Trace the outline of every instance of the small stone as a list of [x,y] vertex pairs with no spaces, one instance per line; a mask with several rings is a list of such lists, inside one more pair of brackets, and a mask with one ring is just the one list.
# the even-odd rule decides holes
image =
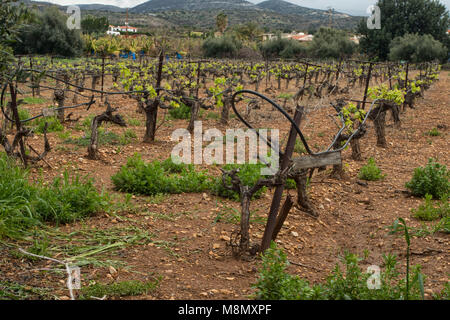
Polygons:
[[292,236],[297,237],[299,236],[297,232],[293,231],[291,233]]
[[109,266],[109,271],[111,275],[113,275],[117,273],[117,271],[113,266]]

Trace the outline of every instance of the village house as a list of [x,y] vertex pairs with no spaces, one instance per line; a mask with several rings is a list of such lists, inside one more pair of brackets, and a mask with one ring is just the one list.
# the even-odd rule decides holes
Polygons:
[[138,29],[137,28],[126,25],[127,26],[114,26],[110,25],[108,30],[107,33],[109,35],[120,35],[121,32],[137,33]]

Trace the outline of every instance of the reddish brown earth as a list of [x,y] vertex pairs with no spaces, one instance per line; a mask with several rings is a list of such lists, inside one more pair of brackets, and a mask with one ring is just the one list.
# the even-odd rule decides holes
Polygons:
[[[309,192],[312,202],[318,209],[320,215],[317,220],[294,207],[276,241],[288,255],[289,260],[304,266],[291,265],[288,271],[314,283],[322,282],[332,270],[345,249],[363,256],[366,249],[370,255],[360,264],[364,267],[374,264],[382,266],[382,253],[393,253],[399,257],[401,270],[405,264],[405,242],[401,237],[389,235],[386,227],[392,224],[396,218],[403,217],[410,226],[418,227],[422,224],[411,216],[411,209],[419,206],[423,200],[408,196],[403,185],[411,179],[414,168],[425,165],[431,156],[440,163],[449,166],[448,142],[450,87],[449,72],[442,72],[440,78],[425,94],[425,98],[417,100],[417,107],[401,114],[401,128],[395,128],[389,115],[387,131],[388,148],[376,148],[376,138],[371,122],[367,134],[361,141],[363,162],[352,161],[349,149],[343,152],[345,175],[343,179],[331,179],[329,170],[314,175]],[[118,212],[118,216],[102,213],[83,222],[62,226],[61,230],[69,232],[81,228],[105,228],[134,225],[147,230],[154,235],[153,243],[129,247],[104,255],[127,263],[129,269],[119,268],[117,273],[110,274],[110,268],[82,267],[82,284],[87,286],[90,280],[105,283],[130,279],[145,280],[157,275],[163,276],[159,289],[150,295],[133,297],[139,299],[248,299],[252,293],[251,285],[257,281],[260,259],[256,257],[248,261],[234,259],[226,240],[238,227],[237,223],[213,222],[218,214],[230,212],[230,207],[240,211],[239,203],[206,194],[168,195],[153,201],[148,197],[133,196],[132,202],[137,208],[128,212]],[[49,134],[53,150],[46,159],[52,168],[41,162],[44,177],[49,178],[60,175],[65,167],[93,177],[97,186],[115,195],[110,177],[125,163],[127,158],[139,151],[145,161],[168,158],[174,143],[170,141],[170,135],[175,128],[187,126],[187,121],[169,120],[157,131],[157,142],[150,144],[139,143],[144,133],[144,115],[135,113],[136,103],[126,98],[113,98],[113,103],[126,118],[140,119],[141,126],[132,128],[139,138],[118,150],[116,146],[100,146],[103,160],[95,161],[86,159],[86,148],[63,143],[56,133]],[[426,277],[426,295],[439,291],[450,278],[450,235],[438,233],[431,236],[411,239],[412,264],[420,264]],[[29,286],[52,288],[52,294],[64,299],[68,294],[64,284],[64,274],[34,270],[55,265],[44,261],[31,261],[13,256],[9,247],[1,245],[0,278],[8,278]],[[301,125],[311,144],[325,148],[337,127],[326,116],[331,109],[320,109],[309,115]],[[373,156],[386,177],[382,181],[368,182],[366,186],[357,185],[359,169]],[[253,215],[263,217],[267,215],[271,200],[271,191],[267,191],[261,199],[252,201],[251,210]],[[276,114],[257,123],[260,127],[281,129],[281,141],[287,134],[287,123]],[[260,242],[265,225],[253,222],[251,228],[252,242]],[[203,127],[225,129],[217,120],[203,118]],[[441,134],[435,138],[425,134],[439,124]],[[105,108],[97,103],[88,113],[99,115]],[[76,124],[68,124],[67,128],[73,136],[81,136],[83,132],[72,129]],[[30,140],[36,148],[42,149],[42,137]],[[107,129],[119,133],[125,131],[108,123]],[[229,127],[243,127],[237,119],[232,119]],[[39,177],[39,166],[31,169],[33,178]],[[45,105],[33,105],[30,110],[37,112]],[[160,241],[167,241],[171,246],[164,248]],[[87,116],[81,109],[74,115]],[[358,98],[362,96],[360,90],[352,95]],[[209,170],[218,174],[217,167]],[[43,92],[44,97],[49,97],[49,92]]]

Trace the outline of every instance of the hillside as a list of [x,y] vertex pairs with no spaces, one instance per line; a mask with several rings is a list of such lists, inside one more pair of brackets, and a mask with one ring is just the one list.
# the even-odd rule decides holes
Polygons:
[[81,10],[94,10],[101,11],[120,12],[124,12],[127,10],[126,9],[111,5],[95,4],[77,4],[77,6],[79,6]]
[[253,3],[243,0],[215,0],[211,1],[201,0],[151,0],[135,7],[130,10],[130,12],[137,13],[157,12],[166,11],[178,11],[182,10],[187,11],[213,10],[230,9],[239,9],[249,7],[254,7]]
[[[266,31],[314,30],[324,26],[330,26],[341,29],[354,29],[361,18],[333,11],[331,17],[328,11],[303,7],[281,0],[268,0],[255,5],[245,0],[151,0],[129,9],[129,20],[131,24],[141,28],[178,27],[203,31],[208,31],[215,28],[217,13],[222,12],[228,15],[229,27],[251,21],[257,24]],[[84,4],[80,5],[83,12],[100,16],[107,16],[112,24],[119,24],[126,20],[126,10],[115,6],[96,4]],[[48,3],[23,0],[21,2],[41,7],[50,5]],[[64,11],[67,6],[58,6]]]
[[[241,24],[251,21],[256,23],[266,30],[300,30],[316,29],[324,25],[329,26],[330,20],[330,15],[328,11],[303,7],[285,1],[277,0],[271,0],[265,1],[256,5],[244,0],[220,0],[216,1],[194,0],[151,0],[135,7],[129,11],[133,13],[147,13],[165,20],[182,27],[187,27],[206,30],[215,27],[215,18],[219,10],[228,15],[229,25]],[[331,20],[331,25],[336,28],[345,29],[353,29],[359,21],[360,17],[353,17],[333,10]]]

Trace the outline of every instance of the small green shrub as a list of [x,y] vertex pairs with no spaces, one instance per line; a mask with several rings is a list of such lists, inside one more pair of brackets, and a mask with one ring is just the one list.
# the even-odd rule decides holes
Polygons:
[[116,189],[123,192],[148,195],[167,194],[173,194],[187,192],[201,192],[207,190],[210,185],[210,177],[204,172],[199,172],[195,171],[194,166],[181,163],[176,165],[170,158],[162,162],[156,161],[149,163],[145,163],[137,153],[133,157],[129,158],[126,165],[122,166],[121,170],[112,177],[112,180]]
[[159,280],[145,282],[134,280],[129,281],[125,281],[109,284],[102,284],[98,283],[85,287],[81,288],[81,294],[80,299],[91,299],[92,297],[101,298],[105,296],[109,298],[114,297],[119,297],[136,296],[146,294],[153,291],[157,289],[159,285]]
[[47,100],[45,98],[35,97],[26,97],[23,99],[23,103],[28,104],[42,104],[46,102]]
[[70,131],[67,131],[63,132],[59,132],[57,135],[59,136],[57,137],[64,141],[65,140],[70,139],[71,135],[71,132]]
[[413,177],[411,181],[407,182],[405,186],[410,190],[413,195],[422,197],[428,194],[432,195],[436,200],[450,193],[450,183],[449,179],[450,175],[450,170],[447,170],[446,166],[436,163],[433,159],[429,159],[428,164],[424,168],[422,167],[416,168],[414,171]]
[[413,217],[414,217],[420,220],[427,221],[433,221],[442,218],[450,216],[450,208],[447,195],[442,196],[438,207],[435,207],[432,200],[432,195],[426,193],[425,200],[424,204],[420,205],[418,209],[412,209]]
[[64,130],[64,127],[55,116],[51,116],[53,117],[42,117],[38,118],[32,122],[34,127],[35,127],[34,131],[38,133],[44,133],[45,123],[48,123],[47,131],[48,133],[53,132],[60,132]]
[[286,254],[282,250],[277,248],[274,242],[272,242],[271,246],[262,257],[262,267],[259,274],[258,282],[253,286],[256,290],[255,298],[258,300],[309,300],[320,299],[324,297],[323,289],[320,286],[310,287],[308,282],[299,278],[298,276],[293,276],[287,273],[286,269],[289,265]]
[[127,123],[129,124],[127,125],[134,126],[139,126],[141,125],[141,121],[139,119],[131,118],[129,119],[128,119]]
[[374,158],[369,158],[368,163],[368,164],[362,167],[359,173],[358,177],[363,180],[372,181],[376,181],[384,178],[384,175],[381,174],[381,171],[376,164]]
[[427,132],[426,134],[430,136],[440,136],[441,134],[437,128],[433,128],[433,129]]
[[[357,255],[346,253],[342,260],[345,267],[345,273],[338,264],[333,272],[327,277],[327,281],[323,284],[310,286],[308,282],[298,277],[287,274],[286,269],[289,264],[285,253],[272,242],[271,246],[262,257],[262,265],[258,281],[254,286],[256,290],[255,298],[262,300],[401,300],[405,299],[406,281],[400,275],[397,269],[397,261],[395,256],[389,255],[383,255],[385,268],[380,274],[380,289],[369,289],[368,284],[370,274],[362,271],[359,265],[360,259]],[[419,281],[421,266],[415,266],[410,277],[409,299],[421,299],[421,293]]]
[[208,112],[206,115],[206,119],[209,119],[216,120],[220,119],[220,114],[216,112]]
[[21,120],[25,120],[31,118],[31,116],[28,110],[20,108],[18,109],[19,119]]
[[176,108],[169,109],[169,115],[174,119],[190,119],[191,115],[191,108],[182,103],[181,103],[179,107],[174,107]]
[[297,139],[295,143],[294,150],[294,152],[300,155],[305,154],[306,154],[306,150],[301,140],[299,139]]
[[[98,131],[98,141],[99,145],[117,145],[121,144],[123,145],[129,143],[130,139],[125,134],[121,136],[111,131],[105,131],[105,129],[99,126]],[[91,133],[90,131],[86,131],[83,137],[75,138],[68,138],[63,142],[67,144],[72,144],[80,146],[86,147],[90,145]]]
[[119,138],[119,143],[122,145],[126,145],[130,143],[135,139],[137,138],[137,134],[131,129],[128,129],[123,132],[123,133]]

